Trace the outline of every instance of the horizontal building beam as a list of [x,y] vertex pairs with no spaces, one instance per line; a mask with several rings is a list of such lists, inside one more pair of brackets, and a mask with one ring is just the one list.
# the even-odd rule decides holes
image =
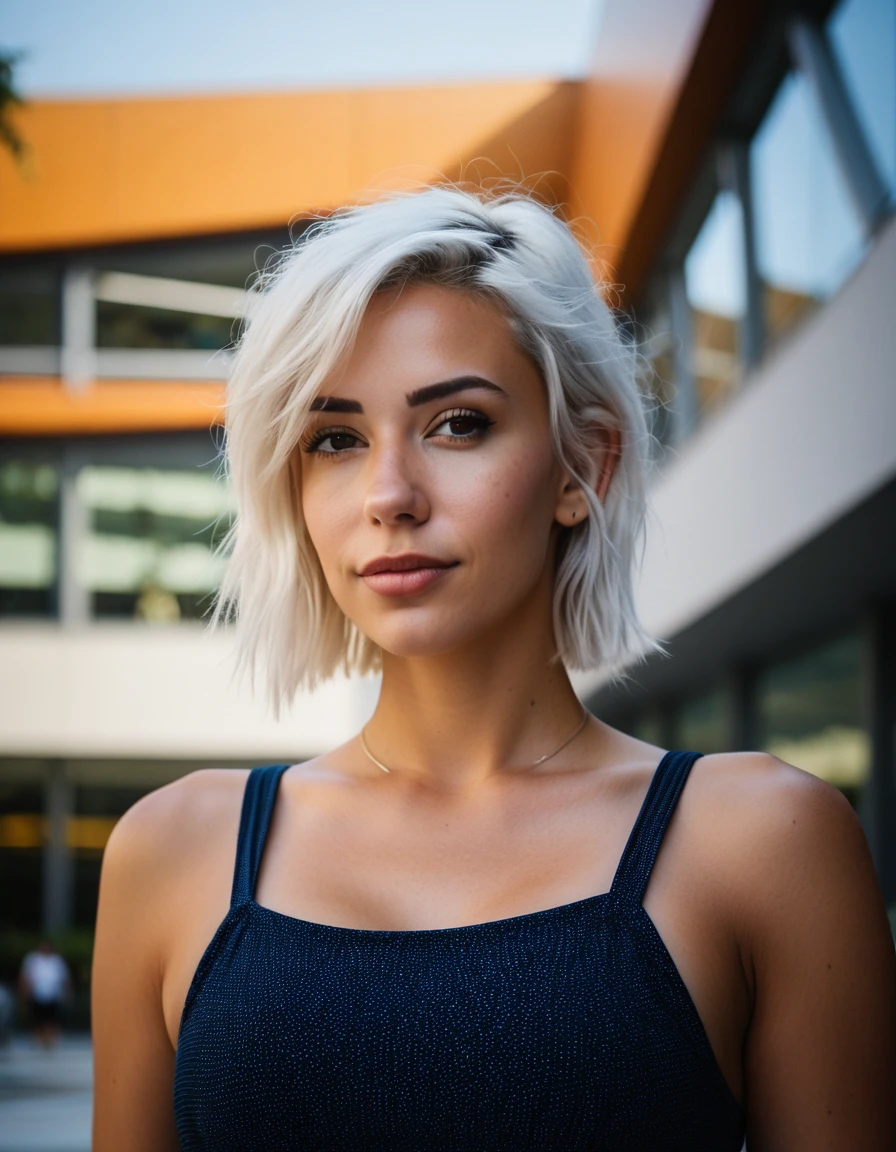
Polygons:
[[94,292],[97,301],[183,312],[199,315],[234,318],[244,315],[248,309],[250,294],[246,291],[221,285],[118,272],[110,272],[97,275]]
[[[232,353],[228,350],[137,348],[91,348],[87,349],[90,356],[90,374],[81,380],[78,386],[88,385],[91,379],[171,380],[176,381],[222,380],[227,376]],[[0,383],[4,376],[62,376],[63,350],[55,347],[11,347],[0,348]]]
[[60,378],[37,378],[0,379],[0,436],[26,437],[147,432],[206,428],[223,422],[224,384],[220,381],[143,381],[115,380],[93,381],[76,393],[66,389]]

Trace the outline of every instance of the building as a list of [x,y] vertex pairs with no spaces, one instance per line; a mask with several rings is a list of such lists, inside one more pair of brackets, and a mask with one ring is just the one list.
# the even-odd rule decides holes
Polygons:
[[[633,670],[629,684],[599,687],[589,702],[602,717],[672,747],[767,749],[839,786],[859,809],[888,902],[896,901],[896,441],[896,342],[891,319],[896,301],[896,66],[896,10],[892,4],[847,0],[835,5],[715,5],[704,23],[616,268],[657,369],[661,398],[654,431],[661,442],[638,602],[647,626],[666,640],[669,658],[655,657]],[[597,85],[593,98],[597,117],[606,98]]]
[[196,767],[304,758],[349,736],[371,711],[375,682],[334,682],[275,725],[254,698],[231,684],[227,633],[209,636],[200,621],[220,569],[212,549],[231,513],[217,458],[227,357],[252,275],[310,219],[368,188],[449,178],[535,177],[538,194],[592,224],[633,326],[653,363],[657,457],[640,600],[647,624],[666,640],[672,659],[649,659],[621,686],[583,677],[580,691],[603,717],[672,746],[769,748],[842,787],[861,810],[889,900],[896,899],[893,851],[896,670],[894,495],[896,236],[896,57],[893,6],[885,0],[764,4],[724,0],[608,0],[592,72],[583,82],[527,82],[406,89],[32,104],[20,123],[32,151],[24,171],[0,157],[0,709],[0,919],[21,928],[91,926],[102,847],[116,818],[143,792]]

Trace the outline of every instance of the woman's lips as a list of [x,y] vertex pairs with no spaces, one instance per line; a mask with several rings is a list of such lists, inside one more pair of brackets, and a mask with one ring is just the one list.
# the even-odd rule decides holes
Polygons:
[[367,564],[360,575],[367,587],[383,596],[415,596],[429,588],[457,565],[453,563],[445,563],[420,556],[419,560],[405,556],[396,556],[393,568],[386,559]]

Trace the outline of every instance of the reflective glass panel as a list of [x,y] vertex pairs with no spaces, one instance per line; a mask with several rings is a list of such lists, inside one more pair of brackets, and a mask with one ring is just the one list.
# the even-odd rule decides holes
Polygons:
[[882,175],[887,182],[892,196],[896,191],[896,4],[891,0],[844,0],[835,10],[828,24],[828,33],[868,141]]
[[95,924],[101,864],[104,848],[112,829],[120,816],[149,790],[145,787],[101,786],[81,786],[75,788],[75,815],[69,820],[68,837],[69,846],[74,855],[74,921],[77,926],[91,928]]
[[127,618],[166,623],[203,616],[210,606],[210,595],[218,584],[224,561],[212,551],[230,525],[231,499],[227,485],[212,472],[101,467],[85,467],[78,476],[78,493],[89,513],[89,529],[79,553],[78,581],[90,591],[93,616]]
[[861,641],[856,633],[817,648],[796,659],[771,667],[760,679],[757,686],[757,716],[762,747],[782,759],[822,778],[840,788],[855,802],[868,775],[870,763],[870,743],[862,718]]
[[729,750],[727,695],[721,690],[715,690],[682,704],[675,714],[674,721],[675,745],[679,748],[702,752],[707,754]]
[[699,412],[705,415],[736,388],[740,376],[739,355],[739,329],[745,313],[745,269],[741,207],[733,193],[723,191],[717,195],[710,211],[685,260],[685,283],[691,314],[693,358],[692,366]]
[[228,311],[227,301],[243,292],[273,252],[271,246],[243,240],[217,245],[159,247],[156,251],[122,252],[99,259],[97,269],[97,343],[100,348],[133,349],[191,349],[212,351],[229,346],[238,334],[237,311]]
[[58,475],[51,465],[12,460],[0,464],[0,616],[50,617],[55,611]]
[[4,779],[0,767],[0,876],[0,929],[37,930],[41,922],[44,827],[45,828],[43,789],[39,782],[29,783]]
[[60,340],[60,279],[56,271],[33,268],[9,268],[0,271],[0,346],[57,346]]
[[627,731],[635,738],[657,746],[662,746],[663,739],[661,718],[655,710],[647,710],[639,715],[632,723],[626,726],[623,730]]
[[770,342],[788,330],[804,315],[839,288],[864,255],[867,244],[838,169],[835,153],[815,100],[806,81],[798,74],[787,75],[752,143],[750,159],[755,216],[758,271],[763,282],[766,332]]
[[102,348],[161,349],[194,349],[214,351],[229,346],[239,330],[232,318],[200,315],[179,311],[99,301],[97,305],[97,346]]

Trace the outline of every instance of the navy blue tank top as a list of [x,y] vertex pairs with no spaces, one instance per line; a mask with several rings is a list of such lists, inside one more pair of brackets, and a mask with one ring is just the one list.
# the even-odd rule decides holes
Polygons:
[[740,1152],[744,1134],[743,1114],[715,1059],[697,1009],[641,900],[664,833],[697,752],[669,752],[656,771],[608,892],[549,909],[490,922],[433,930],[364,930],[303,921],[255,903],[255,882],[284,764],[251,770],[242,804],[231,905],[199,963],[185,1001],[176,1054],[174,1109],[182,1150],[200,1152],[500,1152]]

